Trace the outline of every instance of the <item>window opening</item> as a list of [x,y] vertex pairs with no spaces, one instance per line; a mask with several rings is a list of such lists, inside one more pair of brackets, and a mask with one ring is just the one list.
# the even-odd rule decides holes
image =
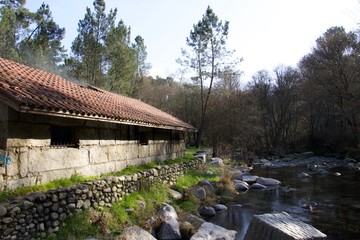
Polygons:
[[77,147],[79,142],[75,141],[74,134],[74,130],[72,127],[64,126],[51,126],[51,146],[56,147]]
[[148,145],[148,143],[149,141],[147,132],[142,132],[144,131],[140,132],[139,140],[139,144],[142,145]]

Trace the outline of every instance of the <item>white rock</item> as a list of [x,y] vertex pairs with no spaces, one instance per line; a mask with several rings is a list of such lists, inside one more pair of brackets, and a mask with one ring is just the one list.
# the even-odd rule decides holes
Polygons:
[[131,227],[125,228],[124,232],[120,235],[118,239],[135,240],[141,239],[144,240],[156,240],[156,238],[154,237],[148,232],[141,228],[137,226],[133,226]]
[[179,192],[172,189],[168,189],[170,190],[168,191],[170,195],[173,199],[181,199],[182,198],[182,194]]
[[164,203],[163,202],[163,206],[158,210],[157,215],[162,216],[166,219],[169,218],[177,219],[178,217],[178,216],[175,210],[171,205]]
[[192,236],[190,240],[215,240],[219,239],[226,240],[234,240],[237,232],[233,230],[228,230],[224,228],[209,222],[204,222],[201,226],[196,233]]
[[224,164],[222,159],[221,158],[215,157],[214,159],[213,157],[210,163],[211,165],[216,166],[223,166]]

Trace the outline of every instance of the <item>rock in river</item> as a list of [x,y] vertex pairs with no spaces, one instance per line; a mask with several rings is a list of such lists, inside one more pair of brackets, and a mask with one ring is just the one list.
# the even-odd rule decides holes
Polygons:
[[257,178],[256,182],[262,185],[269,186],[275,186],[280,184],[281,182],[279,180],[271,178],[266,178],[260,177],[258,178]]
[[233,230],[228,230],[224,228],[209,222],[204,222],[201,226],[196,233],[192,236],[190,240],[204,240],[202,239],[211,240],[221,239],[224,240],[234,240],[237,232]]
[[264,185],[257,183],[255,183],[251,185],[250,188],[256,190],[260,190],[268,188]]

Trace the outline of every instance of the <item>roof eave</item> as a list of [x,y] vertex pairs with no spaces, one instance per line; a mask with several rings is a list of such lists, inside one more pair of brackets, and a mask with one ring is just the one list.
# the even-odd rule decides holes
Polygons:
[[54,111],[56,110],[51,111],[39,109],[33,109],[26,106],[22,106],[14,109],[20,112],[50,116],[69,118],[85,120],[97,121],[111,123],[130,125],[136,126],[149,127],[157,128],[174,130],[183,131],[188,131],[195,132],[198,130],[195,128],[187,128],[179,126],[161,125],[144,122],[131,119],[113,119],[101,116],[95,115],[85,115],[67,112],[59,111]]

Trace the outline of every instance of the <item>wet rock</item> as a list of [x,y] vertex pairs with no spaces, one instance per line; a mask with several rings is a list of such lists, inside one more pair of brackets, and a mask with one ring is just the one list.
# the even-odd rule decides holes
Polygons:
[[249,184],[255,183],[258,178],[259,178],[258,176],[250,175],[243,175],[241,180],[248,183]]
[[348,163],[352,163],[356,164],[357,162],[357,160],[349,158],[345,158],[347,159],[344,159],[344,162]]
[[118,239],[135,240],[141,239],[142,240],[156,240],[156,238],[154,237],[148,232],[141,228],[137,226],[133,226],[131,227],[125,228],[124,232],[118,237]]
[[305,209],[307,209],[311,211],[313,211],[313,209],[317,206],[319,205],[316,202],[312,201],[309,199],[302,198],[304,199],[300,199],[298,202],[298,203],[300,206],[301,207]]
[[198,188],[194,189],[193,194],[195,197],[201,200],[204,200],[206,197],[206,192],[204,188],[202,187],[196,187]]
[[262,190],[267,188],[267,187],[263,185],[258,183],[255,183],[251,185],[250,188],[254,190]]
[[234,240],[237,232],[233,230],[228,230],[224,228],[209,222],[204,222],[201,226],[196,233],[192,236],[190,240],[204,240],[202,239],[211,240],[219,240],[217,239],[226,240]]
[[291,186],[285,186],[278,189],[281,191],[279,192],[284,193],[289,193],[297,190],[294,188],[289,187]]
[[234,182],[235,188],[237,191],[242,192],[246,192],[249,188],[249,184],[243,181],[235,180]]
[[157,239],[162,240],[164,240],[181,239],[180,228],[179,224],[177,220],[173,218],[167,218],[162,224],[157,234]]
[[234,180],[238,180],[242,181],[243,177],[244,176],[248,176],[251,174],[248,172],[244,172],[237,174],[234,178]]
[[199,210],[199,214],[205,217],[212,217],[216,215],[216,212],[214,208],[212,207],[206,206],[202,206],[204,207],[200,207]]
[[302,172],[298,174],[298,177],[301,178],[311,178],[311,175],[307,174],[309,173]]
[[271,161],[270,161],[266,159],[257,159],[253,162],[253,166],[256,167],[270,167],[272,165]]
[[324,169],[321,168],[317,170],[316,173],[320,176],[326,176],[330,173]]
[[222,211],[227,209],[227,207],[225,205],[221,204],[214,204],[216,205],[212,206],[215,210],[217,212]]
[[258,178],[257,178],[256,182],[262,185],[267,186],[276,186],[280,184],[281,182],[279,180],[271,178],[266,178],[260,177]]

